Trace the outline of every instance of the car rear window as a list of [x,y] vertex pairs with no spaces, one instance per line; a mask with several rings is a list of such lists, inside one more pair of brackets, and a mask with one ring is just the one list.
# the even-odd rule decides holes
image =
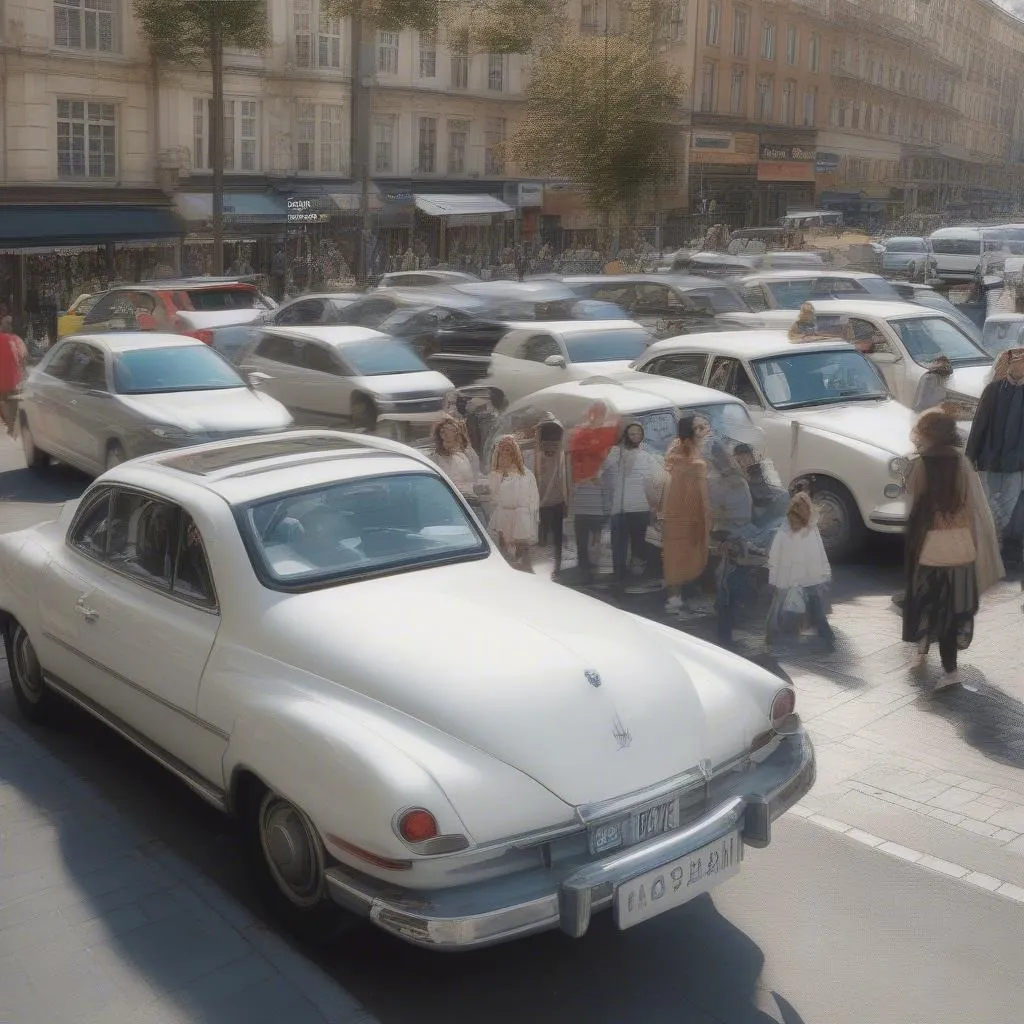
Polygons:
[[229,286],[221,288],[204,288],[187,290],[186,293],[192,306],[193,310],[206,312],[242,309],[267,309],[272,308],[264,301],[260,292],[255,288],[248,286]]

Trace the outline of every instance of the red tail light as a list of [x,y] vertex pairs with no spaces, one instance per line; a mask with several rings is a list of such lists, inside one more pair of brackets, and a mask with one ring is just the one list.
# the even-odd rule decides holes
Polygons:
[[186,335],[202,342],[207,345],[213,345],[213,333],[209,330],[198,329],[198,330],[189,331],[185,332]]
[[414,808],[403,813],[398,823],[399,833],[406,842],[413,843],[424,842],[439,835],[439,828],[435,818],[429,811],[421,808]]
[[775,695],[771,707],[770,716],[773,727],[778,727],[795,709],[795,690],[790,687],[781,688]]

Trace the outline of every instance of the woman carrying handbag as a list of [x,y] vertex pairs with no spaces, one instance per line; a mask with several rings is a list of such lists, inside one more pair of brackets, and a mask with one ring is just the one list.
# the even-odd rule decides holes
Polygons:
[[903,641],[918,644],[917,667],[925,665],[930,645],[937,641],[945,677],[934,686],[939,691],[957,683],[957,654],[971,643],[980,596],[1004,575],[995,528],[981,481],[960,449],[956,420],[939,407],[921,413],[913,432],[918,453],[908,477],[908,502],[910,507],[906,538],[906,599],[903,612]]

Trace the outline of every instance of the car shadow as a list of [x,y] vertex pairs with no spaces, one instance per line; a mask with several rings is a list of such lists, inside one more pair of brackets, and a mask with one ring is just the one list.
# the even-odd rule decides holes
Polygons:
[[965,742],[997,763],[1024,769],[1024,703],[989,682],[984,674],[974,666],[964,665],[959,672],[960,685],[933,693],[933,687],[941,672],[934,665],[926,669],[912,670],[912,679],[917,687],[928,694],[928,700],[918,702],[917,707],[942,718],[955,727]]
[[56,503],[77,499],[90,483],[90,477],[71,467],[63,464],[54,464],[42,472],[30,470],[24,467],[0,471],[0,501],[43,504]]
[[[554,932],[487,949],[443,958],[375,931],[348,936],[322,959],[322,967],[334,966],[340,980],[359,1001],[386,1024],[447,1024],[461,1007],[471,1006],[473,1019],[498,1024],[527,1021],[609,1024],[643,1020],[646,1024],[802,1024],[802,1018],[788,1002],[761,985],[765,956],[756,943],[718,912],[712,897],[707,894],[633,931],[617,931],[608,913],[596,917],[584,939],[575,940]],[[365,981],[384,963],[403,983],[382,991]],[[410,1007],[410,993],[416,993],[416,1007]]]

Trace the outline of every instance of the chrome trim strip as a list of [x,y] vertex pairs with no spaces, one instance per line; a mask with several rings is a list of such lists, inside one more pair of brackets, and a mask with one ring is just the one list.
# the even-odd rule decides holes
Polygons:
[[110,675],[113,679],[183,717],[191,723],[211,733],[227,743],[229,734],[195,715],[136,683],[102,663],[96,660],[49,632],[44,632],[44,637],[94,667]]
[[45,680],[54,690],[90,714],[151,758],[175,776],[200,797],[226,814],[228,810],[225,791],[202,777],[174,755],[153,743],[132,727],[71,686],[50,673],[44,673]]
[[576,810],[577,817],[582,825],[589,826],[608,818],[614,817],[636,809],[642,805],[654,802],[674,795],[704,781],[704,775],[697,766],[683,773],[663,782],[617,797],[578,806]]

